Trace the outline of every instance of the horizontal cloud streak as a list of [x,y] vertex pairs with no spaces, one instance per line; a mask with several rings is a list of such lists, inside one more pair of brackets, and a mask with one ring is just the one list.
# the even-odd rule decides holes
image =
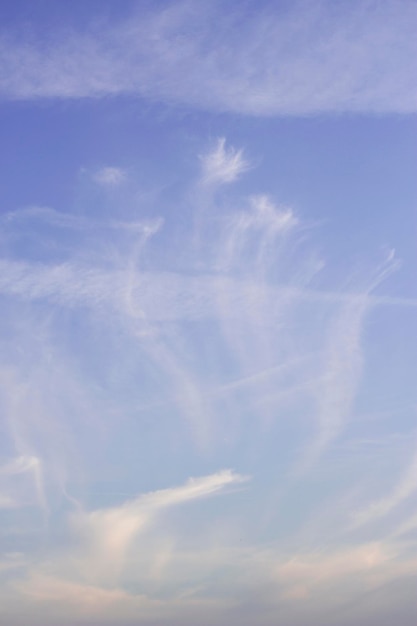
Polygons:
[[[49,264],[0,261],[0,293],[31,301],[45,299],[59,306],[82,307],[108,307],[125,312],[125,292],[126,274],[124,270],[104,271],[100,268],[67,263],[53,266]],[[239,315],[239,304],[250,290],[254,300],[265,293],[264,288],[251,281],[207,274],[197,277],[179,273],[142,271],[138,273],[137,282],[130,295],[139,311],[153,320],[200,319],[217,315],[218,291],[228,291],[231,302],[235,302],[236,310],[230,309],[224,314],[232,316]],[[356,292],[333,292],[286,286],[275,287],[271,286],[266,289],[278,304],[281,297],[288,297],[300,302],[347,303],[363,303],[363,294]],[[383,306],[417,307],[417,300],[399,297],[368,295],[366,301],[368,305]]]
[[206,5],[178,2],[162,9],[144,10],[120,23],[87,29],[82,33],[56,33],[25,41],[25,35],[11,32],[2,36],[0,46],[3,70],[0,74],[0,91],[4,98],[19,99],[54,98],[78,98],[136,94],[149,99],[204,109],[256,115],[305,115],[330,112],[406,113],[416,112],[417,96],[414,86],[416,48],[413,24],[416,19],[416,4],[410,0],[367,1],[362,3],[298,2],[279,7],[268,3],[236,9],[230,4],[226,15],[219,2]]
[[[201,546],[198,550],[178,549],[172,551],[167,576],[175,572],[178,581],[177,588],[168,595],[162,594],[152,598],[141,589],[137,594],[120,587],[83,582],[64,577],[63,572],[51,572],[50,565],[32,573],[9,588],[9,597],[4,599],[4,606],[8,607],[11,615],[15,615],[19,597],[32,607],[35,616],[47,604],[51,612],[51,621],[66,610],[76,617],[78,623],[96,623],[115,624],[117,619],[129,624],[131,620],[154,620],[164,624],[193,624],[198,620],[201,624],[222,623],[231,617],[246,625],[252,624],[254,613],[259,624],[276,624],[277,617],[292,626],[298,626],[312,618],[327,625],[351,623],[352,616],[366,619],[368,624],[368,612],[379,620],[397,610],[395,590],[396,582],[407,583],[416,575],[417,561],[414,555],[407,555],[404,545],[392,543],[384,544],[376,541],[332,549],[300,552],[289,558],[275,546],[268,547],[211,545]],[[391,598],[391,605],[380,607],[384,592]],[[225,579],[229,587],[229,596],[225,598],[224,589]],[[336,620],[336,616],[344,616],[346,611],[348,621]],[[409,589],[405,596],[409,603],[412,594]]]

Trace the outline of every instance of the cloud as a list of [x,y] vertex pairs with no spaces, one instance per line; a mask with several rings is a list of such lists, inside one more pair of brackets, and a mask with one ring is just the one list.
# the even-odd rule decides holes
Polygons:
[[8,619],[19,625],[19,608],[24,604],[30,612],[32,624],[56,624],[58,620],[63,626],[74,626],[74,624],[97,624],[109,626],[117,626],[122,623],[128,624],[147,623],[153,623],[156,619],[159,623],[170,624],[179,623],[192,625],[198,620],[203,625],[202,616],[209,616],[209,620],[217,617],[230,608],[230,603],[223,599],[195,598],[192,593],[189,597],[164,598],[154,599],[145,594],[128,592],[122,589],[112,589],[79,583],[46,574],[34,572],[26,579],[9,586],[8,596],[3,598],[2,606],[7,609]]
[[[314,229],[305,225],[301,215],[268,194],[229,190],[218,202],[212,187],[239,179],[247,164],[242,151],[222,141],[198,161],[203,171],[198,186],[192,181],[181,196],[185,219],[148,220],[143,205],[130,222],[121,201],[127,190],[113,189],[117,218],[92,211],[88,201],[75,215],[44,207],[31,207],[2,216],[4,255],[0,262],[1,321],[0,408],[5,417],[0,478],[6,541],[15,543],[25,556],[18,568],[11,557],[4,560],[5,578],[0,604],[8,620],[24,607],[41,623],[61,623],[65,612],[82,623],[150,620],[161,623],[201,624],[203,614],[209,623],[276,624],[278,618],[292,626],[299,626],[315,616],[317,623],[333,625],[340,608],[357,606],[364,594],[382,599],[377,585],[386,585],[396,611],[395,583],[416,574],[415,546],[387,540],[351,543],[351,529],[345,530],[355,497],[356,456],[345,459],[345,474],[325,457],[351,420],[369,356],[366,320],[376,312],[395,316],[399,308],[416,307],[416,300],[375,294],[376,287],[397,267],[393,254],[373,272],[363,270],[346,285],[336,267],[329,268],[315,250]],[[414,464],[384,503],[385,510],[402,502],[415,488]],[[176,475],[207,474],[178,486],[136,496],[152,475],[152,483],[172,484]],[[240,489],[247,473],[254,477],[254,489],[220,501],[209,497]],[[303,463],[310,470],[294,479],[290,468]],[[212,467],[238,466],[242,474],[228,470],[212,473]],[[194,229],[199,231],[201,247],[193,246]],[[200,206],[188,193],[198,190]],[[211,207],[193,220],[201,205]],[[44,512],[45,524],[39,524],[39,507]],[[389,376],[386,389],[396,391]]]
[[[210,235],[199,250],[174,237],[161,256],[160,239],[164,227],[161,219],[127,221],[68,214],[44,207],[32,207],[3,216],[4,232],[11,243],[11,253],[0,261],[0,293],[16,306],[43,307],[57,315],[81,315],[84,321],[103,328],[110,337],[122,331],[130,338],[119,358],[124,361],[127,356],[139,364],[135,374],[141,379],[144,367],[158,372],[158,393],[154,381],[147,383],[149,399],[140,406],[169,407],[184,421],[201,449],[214,444],[224,413],[244,416],[250,408],[260,412],[259,422],[275,424],[279,407],[299,400],[318,425],[318,434],[310,449],[314,459],[339,435],[349,415],[359,383],[362,359],[360,342],[364,317],[377,305],[417,306],[413,300],[379,297],[370,292],[385,275],[386,269],[355,291],[322,291],[311,288],[312,280],[323,271],[324,262],[310,253],[302,221],[289,206],[282,206],[265,193],[246,197],[238,209],[213,206],[210,213],[202,216],[199,227],[203,237],[208,224]],[[214,150],[202,158],[203,169],[212,181],[227,181],[245,170],[243,152],[220,140]],[[90,406],[90,391],[80,384],[71,364],[71,350],[61,358],[65,364],[55,385],[65,397],[74,396],[85,406]],[[32,258],[17,244],[22,236],[33,238],[32,251],[43,246],[49,251],[51,237],[64,243],[58,260],[43,253]],[[204,332],[191,333],[191,322],[199,329],[210,323],[211,346],[205,345]],[[50,398],[39,402],[38,414],[51,415]],[[316,311],[326,323],[313,325],[311,311]],[[65,333],[51,317],[50,332]],[[45,434],[57,419],[45,417]],[[204,185],[199,189],[203,199],[212,192]],[[30,386],[30,393],[36,393],[38,374]],[[207,352],[211,355],[206,365],[201,355]],[[229,360],[231,364],[226,376],[223,364]],[[316,388],[316,408],[310,404]],[[145,257],[159,260],[146,264]],[[182,267],[177,266],[177,258],[183,258]],[[18,420],[25,424],[24,410]],[[35,331],[31,328],[26,331],[30,337]],[[55,393],[51,393],[55,413]],[[52,376],[45,371],[44,381]],[[255,387],[244,381],[256,381]]]
[[45,499],[43,486],[42,467],[40,459],[34,456],[19,456],[6,463],[0,467],[0,508],[10,509],[33,505],[36,499],[41,506],[45,507]]
[[[361,511],[356,512],[353,516],[352,527],[356,528],[362,525],[369,523],[387,515],[404,501],[417,491],[417,454],[415,454],[411,462],[406,469],[398,482],[388,494],[380,499],[371,503]],[[405,532],[409,527],[406,523]]]
[[[7,615],[17,616],[19,612],[18,606],[23,602],[30,609],[32,624],[50,623],[55,624],[57,620],[62,624],[97,623],[97,618],[102,623],[109,623],[109,619],[125,618],[139,613],[143,616],[156,613],[161,604],[139,595],[134,596],[121,589],[108,589],[64,579],[44,573],[34,572],[25,579],[18,581],[8,589],[8,597],[4,599],[4,605],[8,610]],[[67,615],[71,615],[70,622],[67,621]]]
[[368,280],[368,284],[363,289],[362,294],[356,298],[341,304],[340,313],[334,317],[327,332],[326,348],[324,352],[324,367],[322,383],[317,385],[318,433],[304,456],[301,466],[305,468],[319,457],[330,443],[339,436],[352,412],[354,403],[360,383],[363,364],[362,336],[365,319],[372,309],[371,293],[384,279],[397,269],[400,265],[391,250],[387,258]]
[[[270,310],[272,318],[279,314],[279,304],[284,300],[295,302],[327,305],[334,303],[343,305],[349,310],[378,306],[417,308],[417,301],[410,299],[369,295],[365,296],[359,292],[343,292],[285,286],[269,286],[263,287],[252,278],[204,275],[195,277],[186,273],[141,271],[128,289],[129,280],[125,271],[120,269],[104,269],[100,266],[66,262],[62,264],[27,263],[19,261],[0,260],[0,293],[28,301],[44,300],[56,305],[67,307],[90,307],[94,310],[118,311],[138,319],[138,311],[142,312],[146,319],[163,321],[174,320],[195,320],[219,316],[219,294],[228,293],[228,305],[223,308],[221,313],[224,318],[234,319],[240,315],[239,303],[248,298],[259,302],[266,296],[275,302]],[[221,263],[227,268],[234,263],[232,248],[242,245],[244,240],[234,238],[224,250]]]
[[[110,623],[147,620],[165,624],[194,624],[199,617],[202,624],[223,623],[228,618],[250,626],[256,613],[258,623],[265,625],[276,624],[278,614],[290,626],[298,626],[308,619],[314,619],[325,624],[348,624],[353,614],[371,624],[379,622],[369,621],[369,614],[374,613],[378,618],[397,615],[402,602],[411,607],[412,593],[410,589],[401,599],[397,598],[395,581],[400,581],[405,590],[416,575],[417,563],[415,556],[407,554],[401,544],[363,543],[332,549],[301,552],[289,558],[274,546],[250,547],[230,547],[212,544],[208,537],[208,545],[192,549],[174,549],[171,555],[171,564],[161,579],[174,576],[177,588],[152,596],[146,593],[146,574],[138,592],[67,579],[51,573],[47,566],[10,585],[3,604],[9,615],[15,615],[18,607],[26,606],[30,608],[35,619],[65,622],[65,615],[69,610],[78,623]],[[381,601],[384,595],[387,605],[381,610]],[[347,612],[347,622],[340,621]],[[225,595],[225,581],[229,593]],[[45,615],[44,606],[50,610]]]
[[414,514],[402,521],[399,525],[393,532],[391,536],[393,537],[397,537],[410,532],[417,530],[417,511]]
[[117,186],[121,184],[126,181],[127,177],[126,173],[123,169],[116,167],[111,167],[107,166],[109,167],[104,167],[95,172],[93,179],[97,184],[110,187]]
[[260,195],[251,197],[251,202],[253,209],[253,216],[251,220],[256,227],[266,227],[274,235],[280,232],[293,228],[298,222],[291,208],[287,207],[282,209],[275,206],[268,196],[264,195]]
[[222,492],[227,488],[244,482],[248,479],[227,469],[214,474],[200,478],[190,478],[184,486],[162,490],[141,496],[120,506],[86,513],[77,513],[73,519],[73,524],[79,534],[86,539],[86,544],[83,548],[83,554],[87,553],[86,563],[83,567],[91,577],[91,569],[94,577],[102,580],[111,579],[119,574],[126,556],[127,549],[137,533],[145,529],[157,514],[167,508],[180,505],[186,502],[208,497]]
[[19,474],[29,471],[38,466],[40,460],[35,457],[19,457],[14,459],[2,467],[0,465],[0,476],[7,476]]
[[212,185],[234,182],[244,172],[249,168],[249,163],[243,158],[243,150],[237,150],[232,147],[226,148],[226,138],[219,138],[214,150],[200,157],[202,168],[202,179],[203,183]]
[[[181,486],[147,493],[116,506],[88,511],[77,508],[69,515],[71,536],[68,540],[70,547],[39,558],[34,566],[33,559],[22,564],[21,559],[8,559],[3,567],[8,570],[23,566],[25,580],[12,585],[20,593],[41,602],[60,598],[66,603],[72,603],[79,591],[79,608],[82,615],[101,610],[106,599],[111,605],[119,598],[129,598],[119,586],[121,580],[142,580],[149,568],[154,571],[164,565],[157,558],[164,538],[158,532],[157,522],[166,510],[220,494],[226,494],[248,480],[247,476],[240,475],[230,470],[223,470],[207,476],[189,479]],[[135,556],[135,569],[125,571],[132,561],[132,552]],[[152,598],[144,598],[146,604],[152,604]],[[153,545],[155,540],[160,548]]]
[[411,113],[416,111],[417,98],[414,83],[416,48],[413,26],[416,18],[414,1],[408,0],[335,4],[327,0],[317,4],[300,1],[278,9],[265,2],[255,6],[251,2],[237,9],[219,2],[197,6],[189,2],[176,2],[162,8],[142,8],[125,20],[110,24],[102,20],[100,30],[93,23],[82,32],[56,32],[28,39],[26,29],[12,30],[2,36],[0,47],[3,69],[0,75],[0,93],[8,99],[79,98],[136,94],[150,100],[210,110],[262,116],[350,112],[367,113]]
[[[266,194],[249,197],[250,209],[246,211],[236,212],[230,220],[225,230],[225,237],[221,244],[221,251],[219,255],[218,265],[221,269],[229,271],[238,271],[248,275],[253,281],[253,274],[257,273],[257,282],[261,279],[265,280],[264,274],[270,269],[271,265],[276,259],[279,249],[288,237],[292,235],[292,231],[299,221],[290,208],[276,206],[272,200]],[[247,258],[250,258],[251,269],[248,273]],[[261,294],[254,294],[255,297],[262,299]],[[256,289],[255,280],[252,287]]]
[[57,210],[47,206],[38,206],[34,205],[3,213],[0,217],[0,222],[6,231],[13,232],[13,228],[20,227],[30,227],[35,224],[48,225],[57,228],[67,229],[69,231],[99,231],[103,232],[112,230],[146,235],[147,236],[157,232],[163,222],[161,219],[149,220],[144,219],[135,221],[131,220],[125,221],[114,219],[94,219],[89,215],[88,217],[67,212]]
[[317,436],[303,460],[303,465],[313,462],[340,433],[347,418],[351,414],[362,367],[361,335],[364,317],[369,310],[369,305],[366,294],[364,296],[341,307],[341,311],[334,321],[329,329],[324,359],[325,363],[322,383],[317,386],[318,420],[319,430]]

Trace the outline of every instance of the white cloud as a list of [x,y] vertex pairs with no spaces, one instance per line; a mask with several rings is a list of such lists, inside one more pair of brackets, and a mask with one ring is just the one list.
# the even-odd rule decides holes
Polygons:
[[32,470],[39,466],[39,460],[35,457],[28,457],[20,456],[13,460],[0,467],[0,476],[5,475],[7,476],[19,474]]
[[290,229],[298,223],[298,220],[295,216],[291,208],[282,208],[276,207],[269,197],[265,195],[260,195],[251,197],[254,213],[252,220],[255,227],[266,227],[273,235],[280,232]]
[[83,573],[89,578],[92,576],[94,580],[104,580],[113,579],[119,575],[125,559],[128,547],[134,538],[140,531],[145,529],[158,513],[164,509],[182,504],[186,502],[208,497],[223,492],[229,487],[239,484],[248,479],[227,469],[214,474],[199,478],[190,478],[184,486],[158,491],[143,495],[120,506],[95,511],[88,513],[77,513],[73,518],[74,527],[86,543],[83,547],[81,560]]
[[328,333],[327,346],[324,359],[324,379],[322,384],[318,386],[317,393],[319,431],[317,437],[304,461],[307,465],[318,457],[332,440],[339,435],[352,410],[358,384],[359,384],[363,358],[361,346],[361,337],[364,318],[369,309],[369,303],[366,295],[361,299],[346,304],[329,329]]
[[47,206],[38,206],[34,205],[13,211],[5,212],[0,218],[0,222],[5,230],[15,227],[20,224],[24,225],[31,222],[50,225],[59,228],[77,231],[111,231],[111,230],[141,234],[148,236],[157,232],[161,226],[163,221],[161,219],[151,220],[124,221],[113,219],[104,220],[91,218],[91,216],[85,217],[57,210]]
[[205,184],[216,184],[229,183],[234,181],[244,172],[249,168],[249,163],[243,158],[243,150],[237,150],[232,147],[226,147],[226,138],[219,138],[215,149],[205,155],[201,156],[202,172],[202,179]]
[[319,3],[297,2],[277,8],[266,3],[238,10],[220,3],[194,5],[188,2],[177,2],[161,9],[142,9],[124,22],[90,29],[81,34],[55,33],[38,41],[27,41],[24,34],[10,32],[1,39],[2,70],[0,76],[0,91],[4,97],[16,99],[47,98],[77,98],[135,93],[152,100],[183,104],[202,109],[258,115],[306,115],[331,112],[410,113],[416,111],[417,99],[414,84],[416,49],[414,27],[417,9],[413,0],[394,0],[355,2],[335,4],[328,0]]
[[319,457],[330,443],[340,435],[352,412],[357,392],[360,385],[364,358],[362,343],[362,338],[365,319],[372,309],[371,292],[389,275],[399,267],[399,263],[390,252],[387,258],[374,273],[358,297],[341,303],[340,313],[334,317],[328,328],[324,359],[323,382],[317,386],[318,433],[304,456],[301,466],[306,468]]
[[[15,457],[0,468],[6,487],[0,503],[10,508],[18,491],[12,489],[14,480],[26,479],[32,492],[35,478],[39,477],[37,499],[53,509],[57,532],[45,531],[51,543],[24,568],[26,575],[6,586],[19,609],[24,602],[39,613],[39,622],[62,623],[63,612],[76,612],[80,620],[142,618],[195,624],[209,604],[208,620],[226,608],[235,623],[242,623],[241,598],[253,602],[257,623],[276,624],[276,614],[287,611],[285,624],[303,625],[313,609],[320,614],[360,599],[364,589],[373,593],[376,581],[384,584],[417,571],[415,558],[384,542],[333,547],[321,519],[312,527],[309,512],[301,512],[312,540],[301,548],[293,539],[292,528],[297,532],[297,506],[281,512],[274,499],[276,489],[294,497],[286,471],[299,451],[306,418],[317,425],[317,439],[311,442],[313,461],[339,435],[351,413],[366,353],[363,339],[364,321],[375,305],[416,307],[414,300],[376,296],[372,290],[395,266],[391,253],[384,267],[351,291],[313,289],[312,278],[318,286],[323,263],[310,252],[302,222],[292,210],[261,194],[242,199],[243,209],[212,203],[211,212],[200,224],[206,244],[196,251],[180,229],[161,242],[151,238],[162,222],[122,222],[75,217],[38,206],[3,218],[6,258],[0,262],[0,293],[5,297],[2,360],[1,410],[7,417],[6,429]],[[259,488],[225,508],[208,506],[168,515],[170,509],[237,488],[245,478],[227,470],[115,504],[109,493],[94,493],[97,483],[126,491],[148,470],[148,454],[154,455],[157,471],[166,476],[194,455],[205,465],[236,455],[256,470]],[[233,181],[246,167],[242,153],[220,142],[201,162],[213,184]],[[330,513],[344,531],[353,498],[342,494]],[[415,489],[415,467],[387,499],[396,505]],[[59,259],[36,261],[36,245],[62,242]],[[274,528],[282,541],[264,543],[258,539],[268,526],[269,509],[274,509]],[[328,485],[326,478],[312,506],[323,514],[321,497]],[[198,186],[203,200],[213,192],[210,184]],[[68,548],[54,544],[55,537],[65,535]],[[74,506],[70,528],[66,527],[67,507]],[[35,231],[29,251],[21,241]],[[146,419],[155,433],[148,440]],[[211,623],[225,623],[224,613]]]
[[121,184],[126,181],[127,177],[126,173],[123,169],[116,167],[112,167],[108,166],[100,169],[94,174],[93,179],[97,184],[110,187],[117,186]]
[[[214,444],[216,433],[223,429],[236,436],[236,428],[230,426],[236,415],[244,415],[249,407],[258,414],[257,421],[271,424],[278,421],[282,405],[302,400],[304,408],[318,424],[318,434],[311,453],[314,458],[341,432],[354,399],[361,370],[360,339],[364,315],[376,305],[417,306],[413,300],[378,297],[363,289],[359,292],[323,291],[311,289],[311,280],[323,267],[322,263],[306,254],[296,242],[303,225],[289,207],[282,207],[265,194],[246,199],[247,210],[218,215],[215,205],[208,218],[215,218],[216,228],[208,240],[208,248],[196,251],[186,243],[181,250],[189,259],[182,271],[156,269],[150,264],[143,270],[142,256],[158,251],[158,240],[153,240],[161,221],[121,222],[88,220],[37,207],[7,215],[3,224],[12,241],[25,232],[38,229],[36,219],[58,229],[54,234],[59,237],[75,234],[61,263],[44,263],[10,257],[0,261],[0,292],[18,307],[23,303],[46,306],[57,313],[62,306],[81,315],[91,314],[95,324],[104,324],[107,332],[126,332],[130,337],[128,351],[133,361],[147,364],[159,373],[158,393],[150,386],[149,399],[139,404],[170,407],[187,425],[194,443],[205,449]],[[90,391],[77,381],[77,375],[70,366],[59,372],[55,388],[66,397],[75,396],[82,406],[89,406]],[[57,437],[58,422],[53,413],[63,415],[57,392],[50,409],[50,398],[42,397],[36,405],[36,415],[44,424],[44,436]],[[214,330],[208,366],[200,355],[205,341],[189,332],[185,322],[211,323]],[[163,267],[175,265],[178,248],[165,247]],[[17,411],[23,432],[27,433],[28,412],[22,399],[22,407]],[[34,375],[26,397],[37,397],[38,376]],[[224,360],[231,358],[234,365],[229,374],[221,374]],[[46,447],[55,458],[66,458],[66,454],[53,452],[54,445],[51,441]],[[323,324],[312,324],[312,309],[320,313]],[[316,335],[304,344],[298,337],[307,331]],[[93,239],[81,240],[78,232],[94,234]],[[317,406],[310,406],[313,389],[317,391]],[[113,256],[109,256],[108,231],[110,227]],[[232,382],[256,380],[256,387],[243,383],[238,385]],[[41,430],[29,427],[36,441]],[[201,259],[205,272],[194,272]],[[51,377],[45,369],[41,384]],[[207,366],[211,369],[209,376],[201,374]],[[298,246],[296,255],[292,252],[294,241]]]
[[[293,287],[263,287],[252,280],[208,276],[194,277],[186,274],[171,272],[138,272],[137,281],[130,288],[130,316],[140,309],[151,320],[201,319],[218,315],[218,293],[227,292],[229,302],[236,306],[225,308],[221,314],[232,319],[240,314],[239,303],[251,294],[251,299],[259,301],[265,293],[274,301],[278,312],[278,303],[285,299],[299,302],[324,303],[337,303],[353,306],[362,306],[364,297],[362,293],[333,292]],[[104,270],[100,267],[68,263],[57,265],[1,260],[0,265],[0,293],[32,301],[44,299],[61,306],[78,307],[88,306],[99,309],[104,306],[109,312],[113,309],[128,312],[126,305],[126,285],[128,278],[124,270]],[[370,306],[417,307],[417,301],[409,298],[366,296],[366,303]],[[223,262],[231,256],[225,252]],[[274,308],[269,312],[274,316]]]
[[[249,276],[257,274],[252,287],[259,287],[260,278],[265,281],[267,272],[276,261],[281,245],[291,233],[292,229],[298,224],[298,220],[291,209],[286,207],[282,208],[275,205],[273,201],[266,195],[250,197],[250,210],[243,212],[236,212],[230,219],[225,238],[221,243],[218,262],[219,268],[230,271],[236,271],[239,267],[248,270],[248,259],[250,259],[251,270],[247,271]],[[254,294],[255,298],[261,298],[261,293]]]

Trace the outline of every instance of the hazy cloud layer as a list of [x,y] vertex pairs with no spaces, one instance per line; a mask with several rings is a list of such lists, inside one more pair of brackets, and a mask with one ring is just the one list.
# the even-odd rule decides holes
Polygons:
[[147,99],[210,110],[266,116],[277,115],[306,115],[331,112],[408,113],[416,111],[417,97],[414,80],[417,54],[415,39],[416,4],[411,0],[393,0],[335,3],[326,0],[322,2],[264,3],[245,3],[238,8],[232,3],[197,4],[189,2],[175,2],[156,8],[139,6],[128,17],[111,22],[103,18],[85,25],[82,32],[57,27],[51,33],[27,28],[3,33],[0,42],[1,65],[0,90],[6,99],[78,98],[125,95],[137,95]]

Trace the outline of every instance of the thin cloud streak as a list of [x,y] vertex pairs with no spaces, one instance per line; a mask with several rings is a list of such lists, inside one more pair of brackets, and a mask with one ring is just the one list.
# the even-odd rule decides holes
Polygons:
[[[107,305],[123,308],[125,292],[122,286],[126,276],[124,270],[104,271],[100,268],[90,267],[69,263],[53,266],[48,264],[1,260],[0,265],[0,292],[5,295],[14,296],[30,301],[45,299],[62,306],[96,306]],[[141,271],[138,276],[137,286],[132,286],[130,290],[132,313],[137,305],[147,311],[151,319],[161,320],[190,319],[199,319],[216,314],[216,293],[219,289],[229,292],[231,301],[236,301],[251,291],[255,300],[262,294],[262,288],[252,281],[204,275],[197,278],[178,273]],[[359,292],[335,292],[283,286],[277,287],[268,286],[266,290],[267,294],[278,301],[283,297],[306,302],[319,303],[361,304],[364,296]],[[386,296],[371,295],[365,297],[369,306],[417,307],[417,299]],[[224,315],[232,317],[235,315],[231,309]]]
[[[387,515],[417,491],[417,452],[397,483],[388,494],[380,499],[373,502],[361,511],[356,512],[353,516],[352,528],[357,528],[361,526],[372,522]],[[403,530],[399,530],[400,535],[410,527],[406,524]]]
[[384,279],[398,269],[400,264],[392,250],[385,262],[377,269],[364,289],[362,295],[348,301],[340,303],[340,311],[329,324],[325,341],[326,345],[321,359],[323,368],[322,383],[316,386],[318,432],[314,439],[310,442],[296,471],[305,471],[316,462],[326,449],[341,433],[353,411],[354,403],[360,383],[364,360],[362,344],[363,327],[366,317],[372,310],[371,293]]

